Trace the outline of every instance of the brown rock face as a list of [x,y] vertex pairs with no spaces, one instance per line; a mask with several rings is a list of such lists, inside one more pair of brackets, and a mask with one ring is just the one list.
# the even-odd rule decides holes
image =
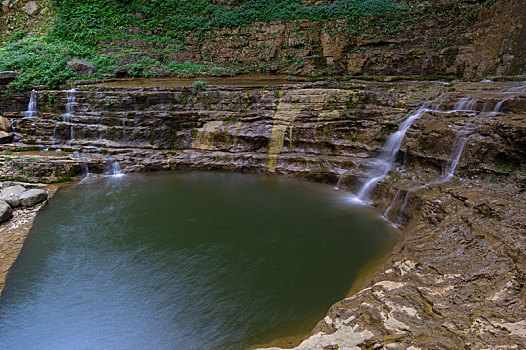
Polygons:
[[[38,147],[59,148],[64,152],[0,154],[0,177],[30,181],[50,181],[81,174],[83,162],[93,172],[104,172],[104,160],[117,159],[125,172],[192,169],[217,169],[247,172],[271,172],[334,184],[355,193],[369,180],[382,147],[409,116],[422,106],[427,107],[407,130],[388,172],[371,191],[370,200],[388,219],[402,227],[402,237],[383,268],[362,290],[335,304],[298,349],[349,348],[448,348],[526,347],[526,301],[524,294],[526,257],[526,83],[512,82],[487,83],[393,82],[385,83],[351,81],[335,83],[324,82],[263,87],[228,87],[206,86],[198,92],[188,88],[107,88],[85,87],[78,90],[76,112],[64,119],[66,91],[38,91],[39,115],[35,118],[21,118],[28,96],[9,96],[14,105],[0,112],[12,119],[17,133],[15,141]],[[3,145],[4,151],[21,146]]]
[[346,19],[327,21],[315,21],[301,20],[286,22],[257,23],[249,27],[218,29],[208,32],[204,35],[189,35],[177,50],[161,50],[161,56],[157,43],[134,39],[101,43],[105,51],[115,53],[125,48],[136,52],[131,55],[124,52],[121,56],[123,64],[133,62],[138,52],[169,61],[188,62],[213,62],[220,65],[244,66],[253,69],[307,76],[344,75],[358,75],[429,76],[433,75],[454,76],[469,80],[498,75],[518,75],[526,73],[526,56],[525,45],[526,29],[524,0],[504,0],[492,5],[451,1],[432,1],[429,7],[416,5],[399,18],[386,24],[381,24],[385,17],[359,23]]
[[12,125],[9,119],[5,118],[0,116],[0,131],[4,131],[6,132],[11,131]]

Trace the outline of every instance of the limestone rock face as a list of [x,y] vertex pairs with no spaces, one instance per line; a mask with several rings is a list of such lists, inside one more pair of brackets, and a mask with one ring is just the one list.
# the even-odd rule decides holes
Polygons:
[[[396,338],[400,349],[420,348],[479,349],[513,344],[526,350],[526,338],[520,332],[525,328],[526,308],[523,302],[526,265],[526,236],[523,232],[526,221],[526,84],[522,81],[484,82],[386,81],[350,81],[229,86],[208,85],[200,91],[192,91],[192,87],[120,87],[109,84],[103,88],[77,88],[77,115],[68,123],[60,123],[63,104],[51,103],[67,99],[66,91],[37,91],[42,110],[51,111],[32,118],[14,118],[27,108],[27,95],[6,97],[3,115],[13,118],[19,142],[57,150],[65,145],[80,152],[89,145],[102,155],[74,157],[64,152],[47,152],[40,154],[2,154],[6,166],[0,167],[0,177],[14,181],[43,182],[65,181],[82,173],[83,164],[92,173],[104,173],[104,154],[115,158],[125,172],[144,172],[162,170],[219,170],[250,172],[269,172],[333,184],[356,194],[370,177],[371,159],[379,154],[390,136],[423,104],[431,106],[409,128],[400,146],[397,162],[371,193],[372,204],[403,229],[401,243],[393,251],[384,269],[368,284],[368,288],[334,305],[300,349],[345,348],[378,348]],[[351,57],[357,71],[366,66],[358,57]],[[452,179],[445,180],[455,160],[459,161]],[[368,41],[369,47],[376,48],[383,43]],[[75,130],[75,139],[71,140],[71,127]]]
[[74,59],[68,62],[67,63],[67,67],[74,71],[76,73],[82,75],[89,74],[97,72],[97,70],[92,63],[84,60]]
[[12,124],[11,123],[9,119],[0,116],[0,131],[4,131],[8,132],[11,131]]
[[42,202],[46,200],[48,196],[46,191],[38,189],[33,189],[26,191],[20,195],[20,202],[22,206],[27,207],[31,207]]
[[38,6],[35,1],[31,1],[26,4],[26,5],[22,7],[22,11],[31,16],[34,16],[38,11]]
[[11,208],[7,202],[1,199],[0,200],[0,222],[2,222],[8,220],[11,216],[12,213],[12,209]]
[[17,207],[20,205],[20,201],[19,196],[27,190],[22,186],[20,185],[14,185],[16,186],[11,186],[3,189],[0,193],[0,197],[5,201],[12,207]]
[[3,144],[11,142],[13,138],[13,134],[5,131],[0,131],[0,144]]
[[15,80],[17,76],[21,74],[21,73],[13,71],[4,71],[0,72],[0,85],[6,85],[11,82]]

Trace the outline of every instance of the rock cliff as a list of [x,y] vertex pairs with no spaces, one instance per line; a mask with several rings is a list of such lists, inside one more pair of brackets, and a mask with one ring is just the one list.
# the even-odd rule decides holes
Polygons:
[[[348,81],[335,83],[302,83],[264,87],[206,86],[199,90],[188,88],[118,88],[86,86],[74,91],[37,91],[38,116],[22,118],[30,96],[2,96],[0,103],[4,117],[10,118],[16,131],[15,143],[3,145],[1,176],[4,180],[59,181],[80,175],[88,168],[90,172],[101,172],[116,159],[125,172],[195,169],[216,169],[246,172],[270,172],[330,183],[356,193],[369,177],[373,161],[385,143],[407,117],[422,107],[426,108],[408,129],[392,167],[370,194],[371,204],[400,227],[404,235],[384,266],[363,289],[334,305],[298,349],[340,349],[358,347],[366,349],[492,348],[526,348],[526,296],[525,292],[526,250],[526,84],[516,82],[445,83],[439,82],[378,82]],[[48,152],[33,152],[44,147]]]

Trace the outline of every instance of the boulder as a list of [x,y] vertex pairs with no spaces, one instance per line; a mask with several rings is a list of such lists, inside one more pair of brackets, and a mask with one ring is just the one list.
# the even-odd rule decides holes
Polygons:
[[20,202],[22,206],[27,207],[31,207],[44,201],[47,199],[48,195],[46,191],[39,189],[32,189],[26,191],[20,195]]
[[92,74],[97,72],[97,70],[93,64],[84,60],[74,59],[68,62],[67,63],[67,67],[72,70],[76,73],[80,75]]
[[0,222],[6,221],[7,220],[11,217],[12,211],[12,209],[9,204],[5,201],[1,199],[0,200]]
[[26,191],[26,190],[23,186],[19,185],[14,185],[16,186],[12,186],[4,188],[0,193],[0,195],[1,199],[8,203],[11,207],[16,207],[20,205],[20,198],[19,200],[20,195]]
[[14,134],[3,131],[0,131],[0,144],[3,144],[12,142],[13,138],[13,135]]
[[20,9],[27,14],[31,16],[34,16],[38,11],[38,6],[35,1],[31,1],[29,2]]
[[11,132],[12,128],[12,124],[11,124],[10,120],[4,117],[0,116],[0,131],[2,131]]
[[15,80],[17,76],[21,74],[20,72],[12,71],[1,71],[0,74],[0,85],[6,85]]

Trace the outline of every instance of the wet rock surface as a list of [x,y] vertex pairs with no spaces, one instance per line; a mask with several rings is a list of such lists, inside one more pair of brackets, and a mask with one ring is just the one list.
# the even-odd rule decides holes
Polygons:
[[[359,292],[335,304],[298,349],[343,348],[398,349],[461,348],[526,348],[526,300],[524,287],[526,264],[526,82],[479,83],[402,82],[386,83],[352,81],[336,83],[317,83],[251,88],[209,86],[198,92],[185,88],[108,88],[84,87],[77,90],[75,112],[66,115],[67,91],[38,91],[39,115],[35,118],[22,118],[23,104],[17,103],[0,112],[11,119],[17,132],[14,144],[2,145],[0,176],[4,179],[37,182],[63,181],[87,172],[103,174],[116,159],[125,172],[195,169],[216,169],[249,172],[271,172],[334,184],[356,194],[370,175],[371,159],[378,155],[383,145],[409,115],[425,104],[428,108],[407,130],[392,168],[370,193],[372,204],[403,230],[403,237],[380,272]],[[46,152],[30,151],[30,147],[47,148]],[[15,210],[13,220],[26,209]],[[14,102],[23,99],[14,95]]]

